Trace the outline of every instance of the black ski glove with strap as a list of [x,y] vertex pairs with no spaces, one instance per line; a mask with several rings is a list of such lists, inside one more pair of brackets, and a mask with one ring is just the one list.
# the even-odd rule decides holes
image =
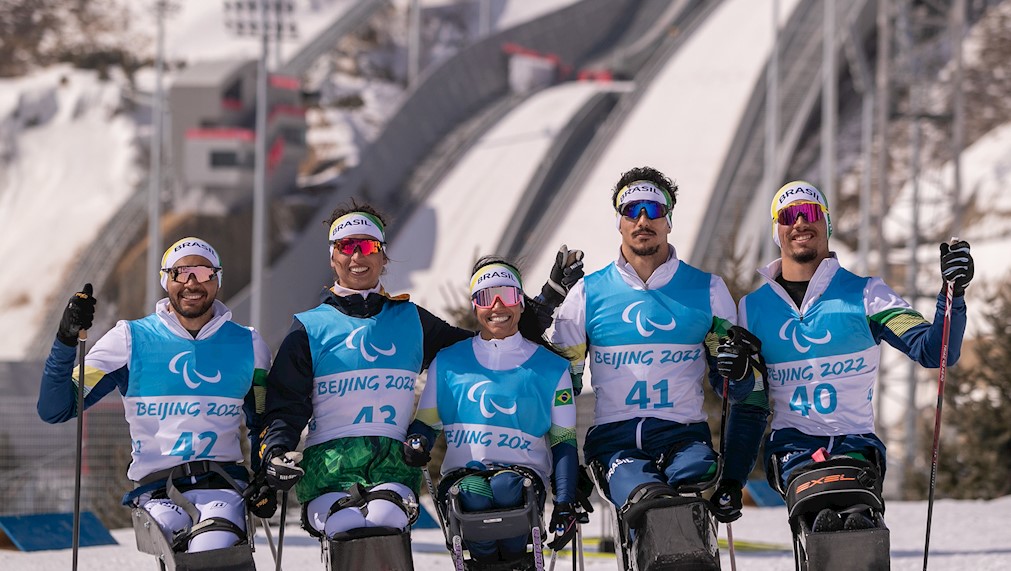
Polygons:
[[[951,282],[953,286],[953,297],[959,297],[964,296],[965,289],[974,276],[974,261],[970,253],[970,244],[965,241],[957,241],[952,244],[944,243],[940,244],[940,264],[942,276],[945,282]],[[946,291],[946,286],[942,286],[942,292]]]
[[90,283],[86,283],[81,291],[74,294],[70,299],[65,309],[59,325],[57,337],[63,344],[73,347],[77,345],[80,331],[90,329],[93,323],[95,308],[97,301],[93,294],[93,288]]
[[584,276],[583,263],[584,252],[580,250],[569,250],[564,243],[558,251],[547,282],[542,286],[541,295],[545,302],[554,307],[562,302],[573,285]]
[[730,480],[722,480],[716,489],[710,500],[711,509],[715,518],[722,523],[730,523],[740,518],[742,514],[742,508],[743,504],[742,495],[742,485],[738,482]]

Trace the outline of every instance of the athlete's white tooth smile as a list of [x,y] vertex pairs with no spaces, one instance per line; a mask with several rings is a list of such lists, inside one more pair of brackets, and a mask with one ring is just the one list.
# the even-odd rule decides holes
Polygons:
[[488,318],[488,321],[494,323],[500,323],[508,321],[511,317],[508,315],[493,315]]

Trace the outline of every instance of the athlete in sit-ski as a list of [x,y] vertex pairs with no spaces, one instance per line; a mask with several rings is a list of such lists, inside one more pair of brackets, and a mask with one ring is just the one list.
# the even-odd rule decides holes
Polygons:
[[[459,485],[462,510],[469,512],[518,507],[524,503],[523,478],[533,476],[543,506],[547,482],[551,481],[555,504],[549,528],[561,532],[574,531],[578,461],[575,434],[576,411],[567,360],[554,352],[537,332],[521,331],[519,320],[524,301],[520,273],[512,264],[500,258],[486,257],[476,263],[471,281],[472,300],[480,327],[479,335],[441,350],[429,368],[428,378],[404,451],[407,464],[422,467],[430,460],[429,449],[440,432],[445,432],[447,451],[442,467],[442,495],[453,483]],[[465,544],[476,562],[516,561],[525,556],[528,533],[500,541],[470,541]],[[412,442],[421,442],[420,448],[411,446]]]
[[[410,519],[408,505],[416,501],[422,473],[404,463],[401,450],[413,412],[416,378],[440,349],[473,336],[473,332],[454,327],[409,301],[407,295],[389,296],[379,280],[387,262],[385,221],[372,206],[353,203],[334,210],[329,223],[330,263],[337,277],[334,285],[324,291],[321,305],[296,315],[268,376],[262,454],[264,469],[258,479],[264,493],[251,499],[254,507],[274,490],[287,490],[297,482],[297,495],[304,508],[304,521],[314,532],[328,536],[364,527],[407,528]],[[533,302],[524,317],[536,321],[543,332],[554,306],[542,308],[540,318]],[[581,276],[581,261],[572,256],[558,265],[559,275],[564,267]],[[304,457],[295,452],[307,424]],[[355,485],[355,502],[338,504]]]
[[[933,324],[929,323],[879,277],[860,277],[843,268],[827,243],[832,231],[829,206],[821,192],[806,181],[793,181],[780,188],[772,202],[773,239],[781,249],[781,257],[758,271],[766,283],[740,301],[739,318],[761,341],[762,353],[768,365],[767,385],[757,384],[752,394],[732,408],[728,430],[730,447],[726,476],[737,490],[731,510],[740,515],[740,487],[755,463],[769,412],[769,400],[773,403],[772,431],[765,443],[766,472],[773,474],[773,457],[778,458],[783,490],[796,469],[812,462],[812,457],[844,455],[874,463],[879,460],[882,477],[885,466],[885,447],[875,434],[872,400],[880,356],[880,341],[885,341],[925,367],[939,367],[946,291],[939,293]],[[955,285],[950,325],[949,366],[957,362],[966,323],[964,291],[974,272],[968,243],[941,244],[941,274]],[[863,513],[839,514],[826,508],[814,521],[814,531],[867,528],[874,524]]]
[[[229,547],[246,540],[245,511],[241,493],[249,477],[239,443],[243,417],[250,426],[256,425],[254,385],[261,386],[270,362],[270,351],[256,331],[231,321],[231,311],[216,298],[221,284],[221,266],[217,252],[205,241],[193,237],[181,239],[166,250],[162,260],[161,284],[169,296],[156,303],[155,312],[139,320],[122,321],[95,343],[85,358],[85,410],[116,388],[122,396],[132,442],[132,461],[126,475],[138,485],[124,497],[124,504],[147,509],[177,550],[195,552]],[[73,365],[79,330],[91,327],[96,303],[89,284],[69,301],[43,374],[38,405],[39,416],[50,424],[76,418],[77,368]],[[183,534],[198,522],[215,519],[202,533]]]
[[674,247],[667,242],[677,187],[665,175],[648,166],[625,171],[613,189],[612,202],[622,242],[617,261],[577,282],[557,312],[552,342],[570,356],[575,386],[579,392],[584,361],[588,357],[596,403],[594,424],[588,431],[584,446],[585,459],[601,466],[608,489],[608,498],[617,508],[643,500],[673,495],[677,486],[707,481],[716,475],[717,462],[703,405],[703,381],[708,361],[710,381],[717,394],[723,395],[722,371],[732,375],[729,394],[732,400],[750,394],[759,365],[748,351],[739,351],[744,366],[734,366],[734,358],[718,364],[718,347],[737,321],[734,303],[723,280],[679,260]]

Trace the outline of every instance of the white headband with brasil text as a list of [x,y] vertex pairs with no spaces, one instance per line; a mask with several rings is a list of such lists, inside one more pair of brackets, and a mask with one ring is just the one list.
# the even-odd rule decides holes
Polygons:
[[669,225],[672,225],[672,201],[670,195],[664,190],[651,181],[645,180],[638,180],[630,183],[621,189],[616,195],[614,207],[617,213],[616,223],[620,229],[621,209],[622,206],[629,203],[639,201],[650,201],[664,204],[668,209],[668,213],[666,217]]

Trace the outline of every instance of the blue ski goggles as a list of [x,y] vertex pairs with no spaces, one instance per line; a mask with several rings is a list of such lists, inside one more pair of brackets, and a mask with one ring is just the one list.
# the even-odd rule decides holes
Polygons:
[[625,217],[634,220],[638,219],[644,211],[648,219],[653,220],[664,217],[669,213],[669,209],[666,205],[659,202],[647,200],[639,200],[626,203],[620,206],[619,213]]

